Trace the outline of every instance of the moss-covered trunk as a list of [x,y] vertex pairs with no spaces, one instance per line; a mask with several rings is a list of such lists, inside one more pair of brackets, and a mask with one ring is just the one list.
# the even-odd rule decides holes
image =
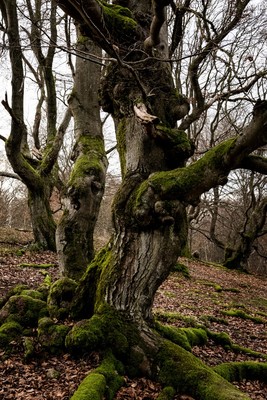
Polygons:
[[[57,248],[60,266],[62,274],[77,280],[82,276],[88,264],[94,256],[94,250],[93,235],[101,201],[104,192],[105,178],[107,163],[104,146],[98,101],[98,90],[101,70],[99,65],[77,57],[74,89],[69,99],[69,104],[74,120],[74,129],[76,141],[73,152],[73,160],[75,161],[65,193],[65,210],[57,230]],[[81,54],[92,53],[96,56],[101,57],[101,50],[86,37],[79,34],[77,48]]]

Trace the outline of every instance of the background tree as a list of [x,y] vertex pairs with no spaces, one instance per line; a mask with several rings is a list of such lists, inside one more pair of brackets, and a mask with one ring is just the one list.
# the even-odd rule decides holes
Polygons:
[[[48,1],[44,2],[38,1],[34,4],[28,1],[24,5],[13,1],[1,2],[1,11],[8,40],[11,70],[12,70],[12,101],[10,106],[7,96],[2,102],[11,117],[11,133],[5,142],[6,148],[6,153],[13,170],[27,187],[28,191],[28,199],[35,241],[38,246],[47,249],[55,250],[55,231],[56,227],[50,207],[49,201],[53,188],[57,183],[56,161],[63,137],[70,120],[70,114],[68,109],[61,124],[57,127],[57,97],[53,72],[53,63],[57,39],[57,22],[56,5],[54,1]],[[32,130],[32,135],[35,147],[34,153],[37,158],[32,156],[29,150],[28,139],[28,129],[25,122],[24,109],[24,98],[25,78],[24,68],[27,69],[37,84],[39,94]],[[41,149],[40,133],[41,119],[45,112],[47,121],[45,141]],[[31,63],[31,59],[26,50],[26,44],[30,46],[36,61]],[[47,38],[47,31],[50,35],[47,50],[44,50],[43,38]],[[19,28],[21,14],[26,22]],[[43,9],[46,14],[46,18],[42,18]],[[46,109],[41,110],[45,101]]]
[[78,32],[77,52],[81,55],[92,54],[95,62],[90,62],[80,56],[76,57],[76,67],[73,90],[69,98],[69,106],[74,119],[75,144],[72,157],[75,162],[65,190],[65,209],[57,230],[57,249],[60,267],[64,275],[76,279],[80,278],[94,255],[94,231],[104,190],[107,162],[102,131],[102,124],[100,118],[100,108],[98,104],[98,89],[100,84],[101,64],[101,49],[90,40]]

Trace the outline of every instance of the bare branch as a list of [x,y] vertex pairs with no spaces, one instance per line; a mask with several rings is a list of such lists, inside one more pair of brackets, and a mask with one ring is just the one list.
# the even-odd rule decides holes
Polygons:
[[166,19],[165,11],[165,7],[170,4],[171,0],[155,0],[153,1],[154,11],[154,15],[150,28],[150,36],[145,40],[144,45],[145,50],[149,53],[151,53],[152,48],[160,44],[160,31]]
[[267,159],[263,157],[251,155],[247,157],[241,162],[239,167],[242,168],[250,170],[256,172],[266,175],[267,175]]
[[21,181],[22,181],[20,177],[17,174],[11,173],[4,171],[0,171],[0,176],[1,176],[14,179]]

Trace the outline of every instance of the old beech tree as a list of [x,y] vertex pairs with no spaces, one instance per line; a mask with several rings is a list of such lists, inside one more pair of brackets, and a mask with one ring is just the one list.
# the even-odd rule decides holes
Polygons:
[[[201,69],[208,58],[215,55],[227,36],[233,40],[235,31],[247,13],[250,0],[238,0],[222,4],[215,10],[216,2],[209,1],[195,2],[188,0],[178,3],[168,0],[117,0],[110,4],[100,0],[59,0],[58,5],[76,21],[83,36],[87,36],[106,52],[106,65],[101,82],[100,100],[103,110],[111,114],[114,119],[122,172],[122,183],[113,203],[114,233],[108,245],[98,253],[79,282],[72,281],[73,287],[77,286],[71,307],[71,314],[79,320],[67,334],[65,344],[68,350],[77,354],[99,349],[103,351],[105,358],[101,367],[87,379],[87,384],[72,399],[94,399],[111,398],[121,384],[120,373],[143,374],[159,381],[166,389],[162,398],[171,399],[175,391],[188,394],[198,399],[221,400],[249,399],[246,396],[183,348],[166,339],[177,338],[154,321],[152,311],[153,300],[158,287],[166,278],[186,245],[188,227],[186,209],[188,205],[197,204],[202,193],[218,185],[225,185],[230,170],[243,167],[266,173],[266,160],[253,155],[253,151],[267,144],[267,101],[259,100],[250,108],[251,116],[241,135],[224,141],[208,151],[196,162],[186,165],[195,148],[188,137],[189,128],[219,98],[228,98],[249,89],[265,75],[262,71],[249,77],[232,91],[207,96],[199,79]],[[184,19],[194,16],[203,28],[203,41],[197,54],[184,54],[191,57],[187,78],[192,90],[192,99],[188,100],[174,85],[171,59],[183,36]],[[66,287],[69,278],[62,279],[65,292],[59,293],[54,305],[62,308],[71,295]],[[173,31],[169,38],[166,23],[166,13],[172,14]],[[56,290],[52,291],[48,299],[56,298]],[[100,154],[99,163],[103,161],[103,154],[95,152],[94,157]],[[98,196],[98,184],[92,193]]]

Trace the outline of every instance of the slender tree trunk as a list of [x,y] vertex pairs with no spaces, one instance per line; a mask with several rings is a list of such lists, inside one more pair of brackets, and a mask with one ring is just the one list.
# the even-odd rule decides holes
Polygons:
[[230,269],[237,269],[242,271],[246,271],[249,258],[253,249],[253,245],[258,237],[260,236],[266,220],[267,204],[267,199],[265,198],[257,204],[250,216],[248,216],[243,230],[238,241],[238,245],[234,247],[226,247],[225,251],[225,255],[224,266]]
[[42,190],[28,190],[28,201],[30,212],[35,243],[39,248],[53,250],[51,251],[56,251],[55,234],[56,230],[56,226],[51,210],[49,201],[50,197],[50,191],[45,184]]
[[[102,133],[102,126],[100,118],[100,108],[98,102],[98,92],[101,70],[99,65],[77,57],[76,64],[75,85],[69,100],[69,104],[74,120],[74,128],[76,140],[73,155],[75,162],[65,194],[65,210],[57,230],[57,248],[61,273],[74,279],[79,279],[94,256],[94,245],[93,240],[94,230],[98,215],[101,201],[104,192],[105,178],[107,164]],[[101,58],[101,50],[89,39],[79,32],[77,49],[81,54],[92,53]]]

